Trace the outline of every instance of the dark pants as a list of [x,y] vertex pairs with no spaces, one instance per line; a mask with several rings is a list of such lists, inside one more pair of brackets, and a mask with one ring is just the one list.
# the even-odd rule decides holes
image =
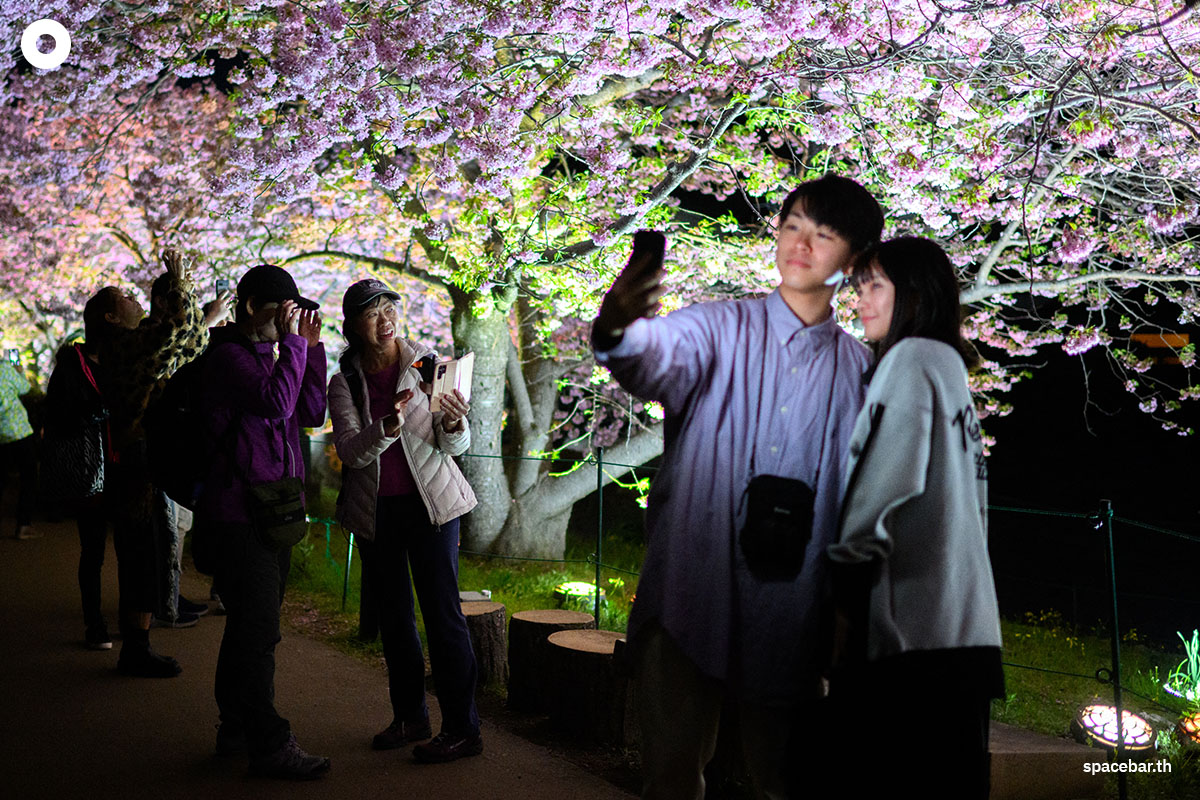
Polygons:
[[278,715],[274,705],[275,648],[280,640],[280,607],[290,565],[291,548],[276,553],[263,547],[250,526],[227,523],[212,523],[218,526],[218,557],[216,578],[220,581],[222,601],[228,611],[216,669],[215,694],[222,724],[232,734],[244,730],[251,757],[273,753],[286,743],[290,730],[289,722]]
[[31,435],[22,439],[0,445],[0,457],[3,463],[0,467],[0,496],[2,496],[8,470],[15,465],[19,478],[19,488],[16,509],[16,525],[13,532],[18,532],[22,526],[31,525],[32,513],[37,491],[37,465],[35,437]]
[[395,721],[419,723],[428,717],[424,686],[425,664],[416,624],[413,587],[419,600],[429,646],[432,673],[443,720],[442,730],[453,735],[473,735],[480,730],[474,696],[477,677],[476,663],[458,593],[458,519],[437,527],[432,526],[420,496],[379,497],[374,542],[362,541],[360,550],[378,612],[380,630],[389,674],[390,695]]
[[[991,697],[1003,695],[1003,677],[998,646],[910,652],[853,667],[832,678],[828,704],[830,740],[836,749],[827,760],[845,780],[846,796],[905,795],[986,800],[990,790],[989,726]],[[868,743],[858,748],[846,744],[865,736]]]
[[159,606],[161,593],[160,578],[164,558],[162,554],[164,535],[161,530],[162,519],[153,513],[152,499],[154,491],[145,468],[137,465],[110,465],[105,491],[114,524],[114,545],[118,560],[119,607],[122,619],[122,632],[126,633],[132,617],[139,614],[154,613]]
[[105,622],[101,609],[101,573],[104,561],[108,530],[108,517],[101,495],[82,501],[78,508],[76,517],[81,547],[78,571],[78,576],[85,627],[97,627]]

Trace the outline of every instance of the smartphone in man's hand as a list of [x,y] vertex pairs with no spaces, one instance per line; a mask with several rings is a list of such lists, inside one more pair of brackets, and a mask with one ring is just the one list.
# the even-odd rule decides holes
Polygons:
[[633,246],[629,261],[630,266],[644,262],[644,268],[640,271],[646,274],[651,274],[662,269],[664,259],[666,239],[662,232],[642,230],[635,233]]

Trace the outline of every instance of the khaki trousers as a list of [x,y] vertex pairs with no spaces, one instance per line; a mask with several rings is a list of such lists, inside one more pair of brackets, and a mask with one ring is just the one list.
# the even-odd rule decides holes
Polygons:
[[[704,675],[660,627],[655,624],[641,632],[635,658],[635,679],[642,736],[643,800],[702,800],[705,796],[704,769],[715,753],[722,707],[731,696],[723,683]],[[745,759],[759,797],[781,800],[787,796],[783,773],[787,746],[797,717],[793,709],[767,708],[736,700]]]

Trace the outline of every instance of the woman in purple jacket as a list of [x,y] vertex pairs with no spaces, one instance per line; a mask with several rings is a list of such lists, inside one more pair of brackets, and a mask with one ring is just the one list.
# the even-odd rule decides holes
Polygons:
[[202,518],[218,532],[217,576],[228,613],[217,666],[215,692],[221,719],[216,742],[218,754],[248,753],[252,774],[285,778],[315,778],[329,770],[329,759],[304,753],[274,705],[274,647],[280,639],[279,611],[290,562],[290,547],[277,552],[261,543],[251,524],[247,503],[247,486],[291,476],[304,477],[299,427],[320,427],[324,422],[326,407],[324,384],[326,362],[317,303],[300,296],[293,278],[279,266],[261,264],[248,271],[238,283],[235,326],[218,329],[205,363],[205,413],[215,452],[200,503]]

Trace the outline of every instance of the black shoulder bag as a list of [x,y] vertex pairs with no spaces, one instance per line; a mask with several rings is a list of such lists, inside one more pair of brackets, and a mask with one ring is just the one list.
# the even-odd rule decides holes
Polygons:
[[[750,479],[741,500],[748,514],[739,535],[740,544],[748,566],[754,575],[764,581],[792,581],[798,576],[804,564],[806,550],[812,536],[815,501],[827,435],[838,362],[838,344],[835,330],[833,338],[834,361],[818,459],[812,487],[803,480],[775,475],[757,474],[756,443],[761,418],[762,394],[760,390],[751,445]],[[770,332],[764,315],[764,338],[762,371],[765,377],[767,349]]]
[[[233,452],[226,452],[230,464],[247,486],[246,502],[252,526],[261,543],[266,549],[277,552],[298,544],[307,534],[307,516],[304,505],[304,483],[298,476],[288,475],[273,481],[252,483]],[[294,459],[286,439],[286,421],[282,441],[288,464],[294,466]],[[239,412],[231,421],[231,426],[239,424],[241,417]],[[236,431],[227,440],[232,439],[236,450]]]

